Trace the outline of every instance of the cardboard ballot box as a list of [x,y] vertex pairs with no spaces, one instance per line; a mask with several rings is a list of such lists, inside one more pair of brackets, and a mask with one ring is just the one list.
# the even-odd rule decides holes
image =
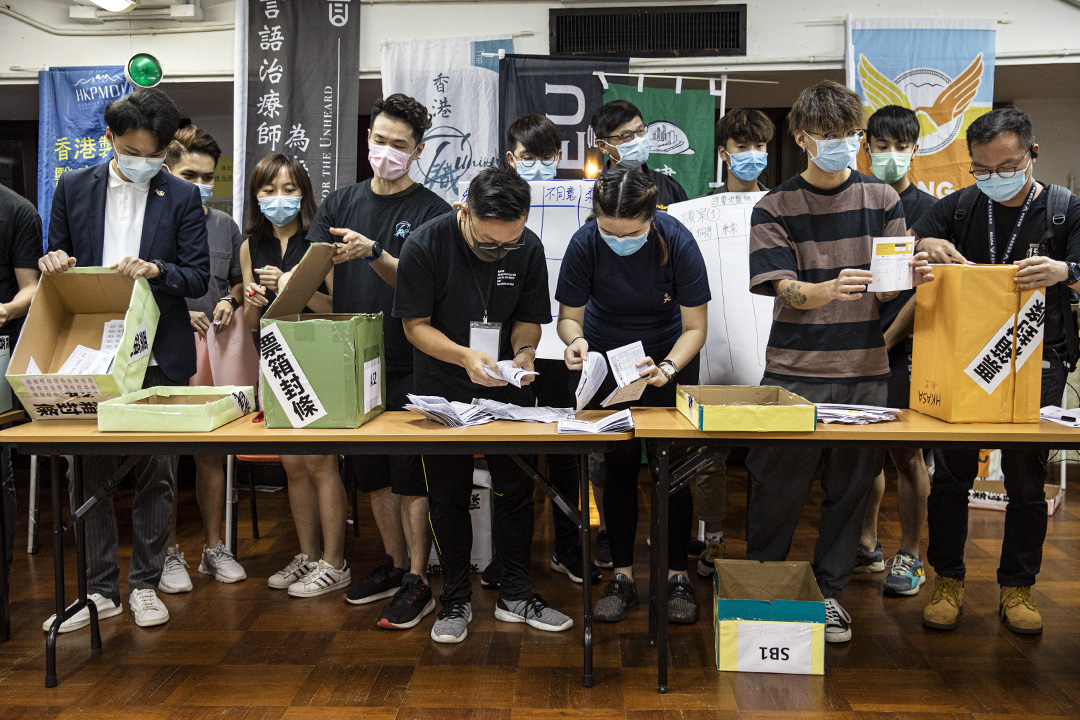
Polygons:
[[98,404],[98,429],[102,431],[189,432],[207,432],[250,413],[255,408],[254,387],[222,386],[218,387],[157,387],[142,389],[115,399],[105,401]]
[[1044,289],[1017,291],[1014,279],[1016,268],[1010,265],[934,265],[935,281],[917,288],[911,378],[910,407],[924,414],[955,423],[992,422],[1037,422],[1039,418],[1042,369],[1042,349],[1046,300]]
[[824,674],[824,649],[825,605],[810,564],[806,562],[764,562],[722,559],[714,561],[714,625],[717,668],[724,671],[760,672],[795,674]]
[[13,409],[13,395],[11,387],[6,377],[7,369],[9,365],[11,354],[11,338],[8,336],[0,336],[0,413]]
[[304,308],[333,267],[332,259],[336,246],[328,243],[313,243],[293,272],[291,279],[262,317],[259,346],[260,358],[260,396],[267,428],[356,428],[384,411],[386,394],[383,360],[382,314],[326,314],[304,313]]
[[76,268],[62,274],[42,277],[7,371],[12,388],[30,416],[35,420],[96,416],[98,403],[140,389],[148,366],[160,314],[147,281],[141,278],[137,280],[101,267]]
[[816,427],[816,408],[813,403],[780,387],[772,386],[681,386],[677,387],[677,406],[696,429],[703,431],[748,431],[753,432],[798,431],[814,431]]
[[[473,485],[471,490],[469,507],[472,530],[472,546],[470,556],[470,572],[477,573],[483,572],[491,561],[493,556],[491,482],[491,477],[484,460],[479,460],[474,468]],[[442,570],[436,540],[433,544],[429,557],[428,574],[440,574]]]

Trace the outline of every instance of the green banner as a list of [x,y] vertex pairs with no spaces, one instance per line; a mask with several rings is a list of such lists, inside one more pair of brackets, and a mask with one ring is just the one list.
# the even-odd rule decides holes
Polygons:
[[677,94],[674,89],[646,88],[639,92],[636,86],[611,84],[602,94],[605,103],[620,99],[629,101],[641,110],[644,122],[648,123],[651,151],[648,168],[669,175],[680,183],[691,199],[710,193],[709,182],[715,178],[715,152],[714,143],[715,100],[707,90],[684,90]]

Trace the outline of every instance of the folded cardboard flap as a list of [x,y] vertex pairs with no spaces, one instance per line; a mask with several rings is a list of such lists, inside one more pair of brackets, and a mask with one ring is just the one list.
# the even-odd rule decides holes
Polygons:
[[135,400],[125,404],[140,405],[170,406],[183,405],[203,405],[215,402],[230,397],[228,394],[219,394],[189,395],[163,395],[157,394]]
[[704,405],[779,406],[793,406],[809,404],[806,400],[782,388],[775,386],[722,386],[695,385],[683,387],[688,396],[692,397],[697,404]]
[[330,243],[311,243],[300,262],[292,271],[291,277],[285,288],[280,292],[262,317],[268,320],[288,320],[311,319],[302,315],[304,308],[315,294],[333,267],[333,256],[340,244]]
[[738,599],[771,602],[779,600],[822,603],[823,599],[809,562],[762,562],[747,560],[716,560],[715,565],[717,576],[718,597],[725,599]]

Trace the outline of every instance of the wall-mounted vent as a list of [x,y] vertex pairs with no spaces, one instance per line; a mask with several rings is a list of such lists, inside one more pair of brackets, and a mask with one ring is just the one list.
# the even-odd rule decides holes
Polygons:
[[746,56],[746,3],[707,6],[625,7],[574,9],[553,9],[549,11],[549,51],[551,55],[579,55],[633,57]]

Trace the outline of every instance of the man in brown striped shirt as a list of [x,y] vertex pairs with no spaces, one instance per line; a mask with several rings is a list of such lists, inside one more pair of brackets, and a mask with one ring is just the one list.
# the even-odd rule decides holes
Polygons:
[[[787,118],[796,142],[809,156],[808,168],[769,193],[756,206],[751,217],[750,260],[750,291],[776,297],[773,324],[767,348],[764,384],[780,386],[813,402],[885,405],[889,367],[877,306],[898,294],[867,294],[873,237],[904,236],[906,231],[903,207],[897,193],[889,184],[849,169],[861,145],[865,116],[861,100],[854,92],[830,80],[802,91]],[[813,564],[818,583],[826,602],[826,642],[846,642],[851,638],[850,618],[837,601],[853,572],[862,519],[871,483],[884,462],[884,449],[771,447],[752,450],[746,461],[751,484],[746,557],[762,561],[784,560],[819,466],[825,494]],[[913,260],[916,284],[932,279],[924,252]]]

